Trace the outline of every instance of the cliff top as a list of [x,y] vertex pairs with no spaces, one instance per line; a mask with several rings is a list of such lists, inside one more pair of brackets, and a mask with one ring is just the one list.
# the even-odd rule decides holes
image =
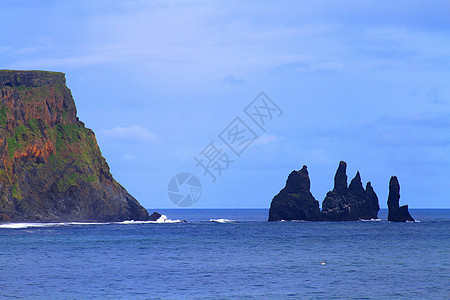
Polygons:
[[40,71],[26,71],[4,70],[0,70],[0,87],[6,86],[13,87],[23,86],[28,87],[37,87],[47,85],[62,84],[66,84],[65,74],[60,72]]

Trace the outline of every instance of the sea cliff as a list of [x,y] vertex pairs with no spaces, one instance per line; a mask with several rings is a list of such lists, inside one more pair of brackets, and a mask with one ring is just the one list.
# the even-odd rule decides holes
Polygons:
[[93,131],[85,127],[84,123],[79,121],[75,104],[63,73],[40,71],[19,71],[1,70],[0,75],[0,221],[101,221],[148,220],[150,215],[112,176],[108,165],[99,148]]

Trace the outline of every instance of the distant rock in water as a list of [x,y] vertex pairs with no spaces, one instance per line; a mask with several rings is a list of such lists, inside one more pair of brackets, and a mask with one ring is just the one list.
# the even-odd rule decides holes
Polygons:
[[0,75],[0,221],[103,221],[148,220],[149,214],[112,176],[108,165],[99,148],[93,131],[85,127],[76,115],[76,107],[70,91],[66,85],[65,75],[61,73],[37,71],[17,71],[1,70]]
[[319,203],[313,196],[310,191],[310,181],[306,165],[299,171],[292,171],[286,182],[286,186],[273,198],[269,212],[269,216],[268,221],[295,220],[317,221],[321,219]]
[[334,178],[334,187],[333,191],[338,194],[343,195],[348,195],[347,178],[346,169],[347,165],[345,161],[340,161],[339,165]]
[[372,187],[370,182],[368,182],[365,189],[363,188],[359,170],[347,188],[346,162],[341,161],[336,172],[334,180],[334,187],[332,191],[328,192],[322,204],[322,216],[324,220],[333,221],[353,221],[363,219],[377,219],[377,214],[379,210],[378,198]]
[[408,205],[400,206],[399,207],[400,191],[400,186],[398,180],[396,176],[392,176],[389,183],[389,192],[387,204],[388,206],[388,221],[394,222],[398,222],[415,221],[409,213],[408,209]]
[[148,221],[157,221],[162,215],[157,212],[153,212],[149,217]]

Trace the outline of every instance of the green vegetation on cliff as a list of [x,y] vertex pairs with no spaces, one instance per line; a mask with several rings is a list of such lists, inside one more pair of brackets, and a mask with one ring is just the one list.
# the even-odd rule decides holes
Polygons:
[[5,127],[6,126],[7,114],[7,107],[3,106],[5,105],[0,104],[0,125],[1,127]]
[[70,90],[66,87],[64,74],[51,72],[19,71],[0,71],[0,216],[5,220],[101,220],[106,221],[131,219],[140,220],[148,219],[148,212],[119,184],[114,180],[96,142],[94,133],[76,118],[76,108]]

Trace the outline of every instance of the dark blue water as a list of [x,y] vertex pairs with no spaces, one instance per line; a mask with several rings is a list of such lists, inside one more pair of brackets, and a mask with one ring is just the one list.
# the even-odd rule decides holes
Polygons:
[[[172,298],[202,298],[217,299],[237,298],[368,299],[450,299],[449,227],[450,223],[450,210],[411,210],[411,214],[421,223],[389,223],[385,221],[361,222],[265,222],[268,210],[160,210],[171,219],[186,219],[190,223],[148,224],[57,225],[44,227],[0,228],[0,298],[79,299],[93,298],[110,299],[133,298],[143,299]],[[238,221],[224,223],[210,222],[209,219],[226,219]],[[385,210],[379,216],[384,219]]]

